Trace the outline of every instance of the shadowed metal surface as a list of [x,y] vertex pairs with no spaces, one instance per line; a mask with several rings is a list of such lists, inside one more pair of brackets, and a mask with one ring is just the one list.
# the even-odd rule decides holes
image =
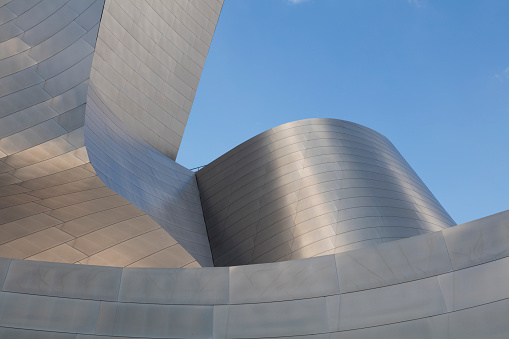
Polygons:
[[197,186],[194,172],[187,169],[168,158],[142,140],[128,134],[123,128],[123,124],[112,114],[99,96],[92,80],[88,94],[85,133],[85,141],[90,159],[102,181],[108,186],[150,215],[160,225],[203,266],[213,266],[212,259]]
[[354,123],[332,119],[309,119],[281,125],[256,136],[215,160],[196,173],[215,266],[222,266],[281,261],[330,254],[436,231],[456,224],[392,144],[382,135],[372,130]]
[[0,258],[0,337],[51,338],[323,338],[505,338],[509,332],[506,316],[509,309],[508,266],[509,260],[509,211],[439,231],[332,255],[276,263],[219,268],[178,269],[148,268],[120,268],[49,263]]
[[212,260],[194,173],[174,162],[187,119],[219,14],[221,2],[213,0],[208,2],[134,1],[107,1],[102,16],[95,56],[92,66],[87,102],[86,125],[86,144],[92,164],[105,184],[126,198],[151,216],[203,266],[212,266]]
[[[196,267],[200,265],[178,242],[142,211],[104,185],[90,165],[83,135],[88,86],[93,56],[96,64],[104,64],[104,48],[99,48],[101,57],[95,51],[100,19],[105,6],[107,19],[98,41],[99,47],[107,38],[109,28],[117,33],[119,5],[116,1],[88,0],[51,0],[37,1],[15,0],[0,3],[0,256],[24,259],[56,261],[72,263],[144,267]],[[171,6],[176,14],[172,22],[180,34],[185,33],[189,16],[202,19],[203,14],[197,12],[198,7],[210,16],[211,8],[204,2],[195,2],[153,1],[149,4],[143,1],[127,2],[122,2],[121,10],[135,15],[136,4],[147,13],[162,12],[161,6]],[[182,87],[180,81],[167,75],[165,87],[158,87],[165,95]],[[136,19],[138,29],[133,28],[133,34],[144,34],[143,29],[152,32],[154,27],[146,20]],[[175,164],[172,169],[183,173],[176,182],[190,180],[188,171]],[[133,76],[128,79],[140,90],[144,89],[139,79]],[[221,7],[219,2],[211,1],[216,19]],[[168,54],[159,52],[160,63],[169,60]],[[104,65],[99,67],[105,75],[112,75]],[[143,44],[156,44],[148,39],[143,39]],[[207,259],[199,259],[210,264],[210,251]],[[125,37],[120,43],[133,43]],[[121,66],[120,61],[115,60],[114,67]],[[123,25],[126,12],[119,19]],[[213,32],[212,22],[206,28]],[[154,65],[152,61],[147,56],[147,64]],[[207,34],[203,33],[202,39],[208,40]],[[190,93],[185,100],[192,100]]]
[[[175,157],[183,130],[187,116],[222,1],[191,0],[106,1],[96,57],[91,64],[103,2],[90,0],[0,0],[0,273],[0,337],[5,338],[310,338],[507,338],[509,305],[509,211],[453,227],[452,220],[388,140],[374,131],[352,123],[329,119],[312,119],[279,126],[244,143],[200,171],[200,186],[215,254],[224,264],[283,260],[311,256],[315,258],[232,267],[166,268],[200,266],[191,253],[203,264],[211,264],[194,174],[163,155]],[[178,242],[134,204],[146,211],[183,244]],[[129,200],[124,199],[103,184],[102,180]],[[73,265],[67,263],[98,264],[111,266]],[[88,159],[88,153],[97,169],[97,175]]]

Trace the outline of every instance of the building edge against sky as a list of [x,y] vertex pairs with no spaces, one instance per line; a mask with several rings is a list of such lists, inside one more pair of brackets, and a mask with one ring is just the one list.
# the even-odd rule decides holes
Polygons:
[[[310,119],[278,126],[253,138],[214,161],[196,174],[174,162],[222,4],[218,1],[13,0],[0,6],[0,169],[0,257],[0,308],[0,337],[61,338],[126,337],[149,338],[249,338],[306,336],[314,338],[421,337],[449,338],[506,337],[509,330],[504,316],[509,310],[507,276],[509,216],[506,212],[454,227],[454,222],[387,138],[363,126],[335,119]],[[216,266],[243,264],[237,267],[167,268],[212,266],[212,257]]]

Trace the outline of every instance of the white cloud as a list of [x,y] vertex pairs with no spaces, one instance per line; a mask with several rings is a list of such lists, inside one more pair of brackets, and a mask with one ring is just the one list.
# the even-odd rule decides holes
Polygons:
[[287,3],[294,4],[299,4],[307,1],[309,0],[286,0],[289,2]]
[[498,74],[495,74],[495,78],[499,79],[500,81],[509,80],[509,68],[508,66],[505,70]]
[[417,7],[425,7],[425,1],[427,0],[407,0],[408,3]]

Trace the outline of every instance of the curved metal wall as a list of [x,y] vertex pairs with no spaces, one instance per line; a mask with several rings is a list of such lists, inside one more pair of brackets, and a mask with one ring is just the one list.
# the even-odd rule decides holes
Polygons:
[[[138,267],[199,266],[198,262],[145,213],[104,185],[98,176],[179,236],[189,249],[204,239],[194,175],[149,146],[142,122],[112,112],[115,103],[122,103],[122,93],[139,106],[149,97],[138,96],[129,86],[141,91],[144,85],[126,77],[133,64],[118,74],[107,73],[105,54],[96,60],[87,99],[90,60],[103,4],[101,0],[0,0],[0,229],[0,256],[18,258],[131,267],[126,268],[68,264],[0,258],[0,338],[290,338],[508,338],[509,280],[509,211],[447,229],[452,220],[388,140],[376,132],[356,124],[330,119],[314,119],[282,125],[251,139],[207,166],[199,174],[208,217],[212,220],[215,248],[224,262],[262,260],[280,260],[321,254],[330,241],[340,253],[299,260],[225,268],[142,268]],[[135,25],[143,25],[149,36],[168,24],[156,18],[171,6],[176,33],[183,24],[190,32],[214,31],[205,20],[193,22],[186,13],[219,14],[221,1],[154,1],[107,1],[106,20],[113,35],[136,31]],[[167,154],[181,142],[178,137],[155,146]],[[129,37],[116,43],[137,48],[150,41],[135,43]],[[90,155],[99,174],[91,167],[84,144],[84,128]],[[114,78],[119,75],[132,85],[118,88]],[[108,84],[114,85],[118,97],[109,97]],[[379,237],[367,239],[368,229],[375,229]],[[423,232],[428,234],[377,244]],[[119,66],[110,56],[109,66]],[[183,57],[182,68],[190,64]],[[233,246],[224,242],[230,236]],[[177,212],[180,219],[169,218]],[[86,100],[86,121],[83,127]]]
[[436,231],[456,224],[392,144],[378,132],[353,123],[332,119],[309,119],[281,125],[254,137],[204,167],[196,173],[215,266],[222,266],[281,261],[330,254]]
[[91,80],[108,109],[135,134],[171,159],[175,161],[201,74],[223,2],[218,0],[168,1],[106,0],[92,68]]
[[[15,0],[0,2],[0,256],[22,259],[41,260],[97,265],[144,267],[196,267],[200,265],[177,241],[141,210],[105,186],[97,176],[89,162],[87,150],[84,146],[84,121],[92,58],[96,59],[95,47],[101,17],[105,4],[103,0],[46,0],[38,1]],[[177,12],[186,3],[165,1],[165,6],[175,6]],[[181,182],[189,180],[186,175],[176,174]],[[171,86],[178,87],[179,81],[168,79]],[[193,1],[192,13],[202,3]],[[139,6],[146,7],[146,1],[138,1]],[[115,8],[108,0],[105,6]],[[152,7],[162,3],[151,2]],[[123,11],[133,8],[125,5]]]
[[86,144],[92,164],[105,184],[132,202],[155,220],[203,266],[212,266],[212,259],[194,173],[170,160],[176,157],[187,119],[219,14],[222,2],[216,0],[204,1],[123,1],[107,0],[105,5],[90,77],[86,118]]
[[85,142],[90,159],[99,177],[109,187],[124,197],[144,211],[170,234],[186,251],[194,257],[201,266],[213,266],[211,254],[197,185],[194,173],[168,158],[140,139],[126,131],[121,121],[112,113],[103,101],[95,86],[95,81],[91,81],[88,94],[85,130]]
[[509,288],[507,284],[509,257],[509,211],[433,233],[327,256],[277,263],[221,268],[177,269],[120,268],[98,267],[0,259],[0,337],[85,339],[92,338],[312,338],[318,339],[361,338],[424,338],[463,339],[476,338],[499,339],[508,337]]

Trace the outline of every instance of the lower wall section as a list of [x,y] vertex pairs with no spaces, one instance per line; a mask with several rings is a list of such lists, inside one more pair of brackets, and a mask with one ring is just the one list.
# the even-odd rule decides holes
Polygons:
[[99,267],[0,259],[0,338],[189,338],[275,338],[279,337],[314,338],[507,338],[509,334],[507,319],[509,312],[509,245],[506,240],[509,229],[509,211],[434,233],[378,245],[373,249],[361,249],[327,256],[277,263],[221,268],[181,269],[152,269]]

